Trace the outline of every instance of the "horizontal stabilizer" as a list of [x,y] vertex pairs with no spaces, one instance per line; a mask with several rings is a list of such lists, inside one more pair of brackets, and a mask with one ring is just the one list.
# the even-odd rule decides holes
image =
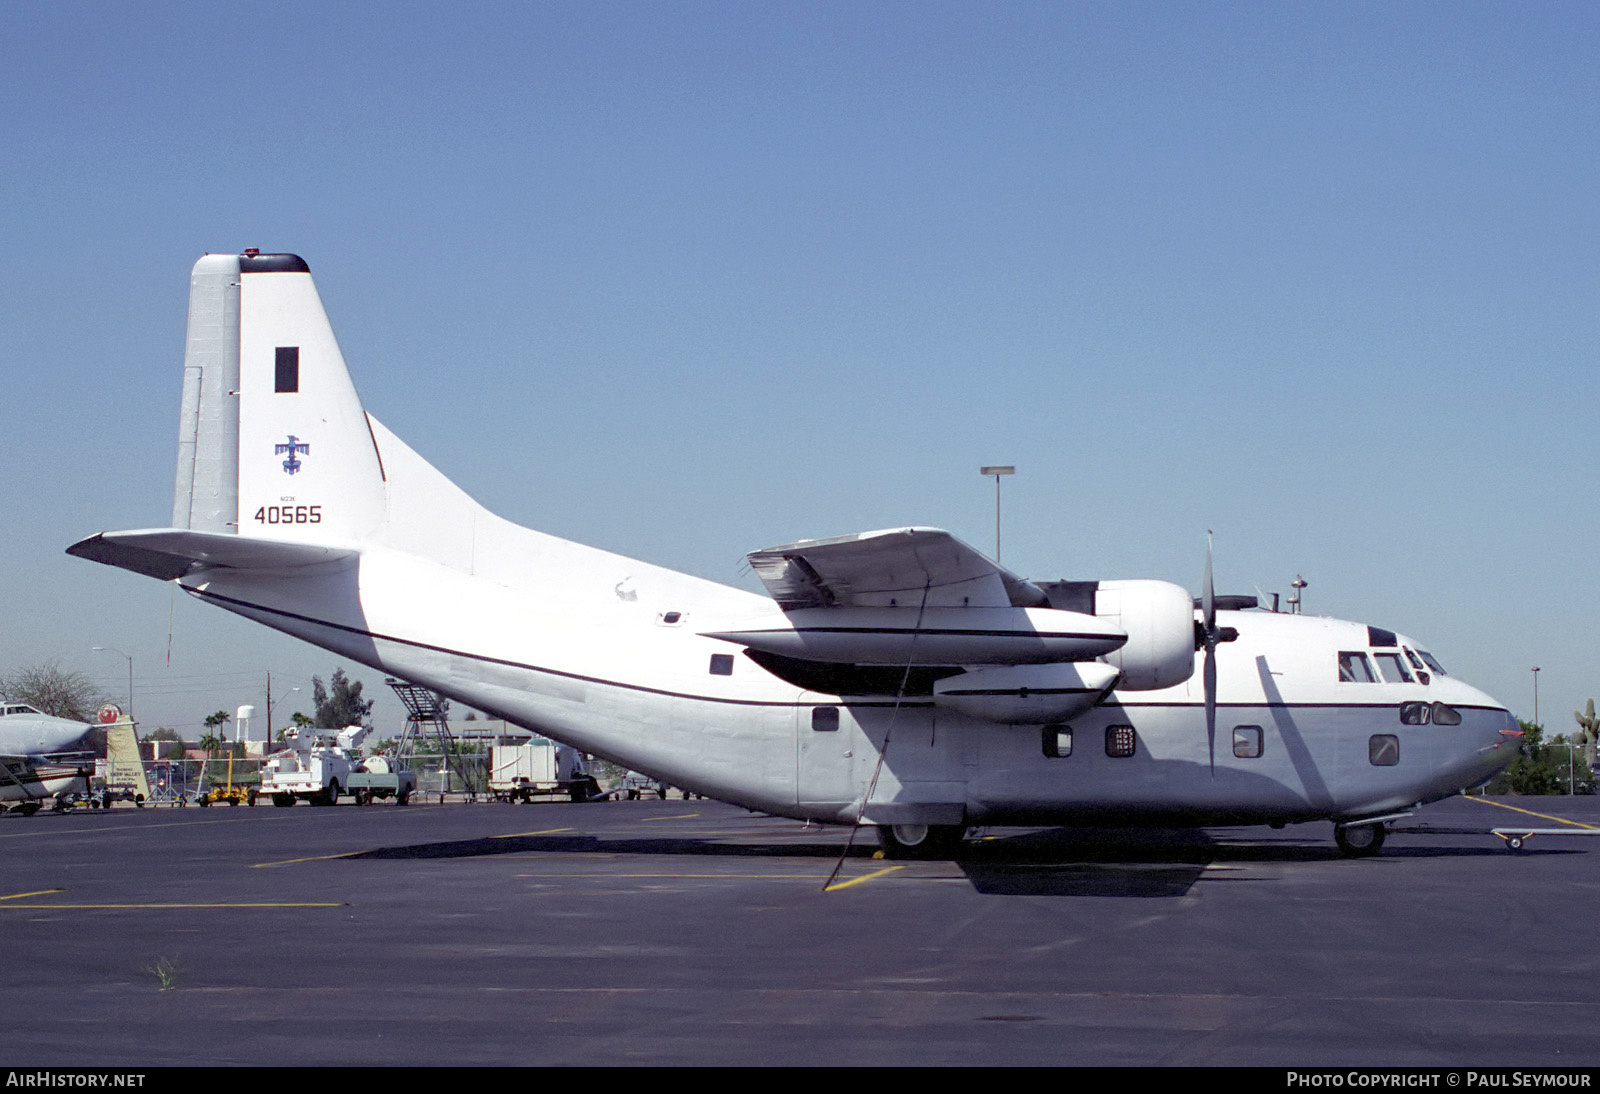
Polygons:
[[356,557],[356,550],[315,544],[286,542],[180,529],[154,529],[97,534],[67,548],[69,554],[163,580],[175,580],[202,569],[221,567],[252,570],[293,568],[336,562]]

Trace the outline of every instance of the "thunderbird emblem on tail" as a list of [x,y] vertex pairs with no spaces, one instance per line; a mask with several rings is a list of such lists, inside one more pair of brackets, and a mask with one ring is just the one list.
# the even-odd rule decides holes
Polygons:
[[295,435],[291,434],[287,436],[287,443],[275,444],[274,455],[288,454],[288,458],[284,460],[282,465],[285,472],[292,476],[302,468],[302,462],[297,458],[297,454],[309,454],[309,443],[301,442]]

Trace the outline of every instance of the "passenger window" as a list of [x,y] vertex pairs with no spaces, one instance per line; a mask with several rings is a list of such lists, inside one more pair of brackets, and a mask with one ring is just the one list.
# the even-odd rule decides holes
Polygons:
[[1263,750],[1263,732],[1261,726],[1235,726],[1233,733],[1233,753],[1236,758],[1260,758]]
[[716,675],[732,676],[733,671],[733,656],[728,654],[711,654],[710,659],[709,673]]
[[1377,682],[1366,654],[1359,652],[1340,652],[1338,656],[1339,670],[1339,680],[1343,682]]
[[1399,762],[1399,740],[1397,736],[1386,734],[1372,735],[1369,741],[1369,762],[1375,766],[1396,766]]
[[1395,653],[1375,653],[1375,657],[1384,682],[1395,683],[1412,683],[1412,678],[1400,655]]
[[1065,724],[1051,724],[1043,727],[1042,736],[1043,755],[1052,758],[1064,758],[1071,755],[1073,744],[1072,728]]
[[1136,749],[1136,733],[1132,725],[1113,725],[1107,727],[1105,737],[1105,749],[1107,757],[1122,758],[1134,756]]
[[818,732],[833,732],[839,729],[840,722],[839,709],[835,707],[818,707],[813,709],[812,720],[812,730]]
[[1424,725],[1430,722],[1430,705],[1422,702],[1410,702],[1402,704],[1399,709],[1400,721],[1406,725]]

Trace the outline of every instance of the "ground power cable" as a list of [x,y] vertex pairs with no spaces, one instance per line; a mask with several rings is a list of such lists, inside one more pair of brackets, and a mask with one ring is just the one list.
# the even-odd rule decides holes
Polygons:
[[860,818],[875,791],[894,729],[909,683],[909,677],[913,667],[915,644],[919,634],[931,585],[931,577],[925,584],[907,655],[907,661],[897,693],[890,720],[880,747],[872,776],[857,809],[857,822],[853,824],[845,845],[833,869],[821,888],[826,891],[834,884],[853,847],[855,837],[861,827]]

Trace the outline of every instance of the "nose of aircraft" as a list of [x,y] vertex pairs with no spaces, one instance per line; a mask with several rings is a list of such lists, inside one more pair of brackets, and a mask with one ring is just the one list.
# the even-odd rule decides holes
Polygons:
[[1516,718],[1506,706],[1484,692],[1459,680],[1453,680],[1449,702],[1462,713],[1464,725],[1471,725],[1478,753],[1482,760],[1483,781],[1487,781],[1508,767],[1518,755],[1523,732]]
[[80,751],[87,750],[91,745],[89,738],[96,727],[88,724],[61,720],[41,733],[40,747],[38,751],[46,753]]

